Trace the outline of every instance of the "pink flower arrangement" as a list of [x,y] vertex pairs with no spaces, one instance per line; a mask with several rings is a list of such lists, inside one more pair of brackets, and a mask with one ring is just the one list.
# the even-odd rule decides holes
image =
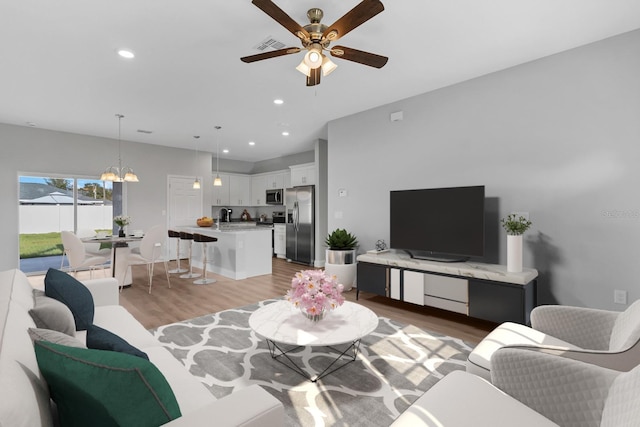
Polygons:
[[344,288],[342,284],[337,283],[335,276],[327,276],[323,270],[305,270],[296,273],[291,283],[291,289],[286,292],[285,299],[301,309],[302,311],[311,316],[319,316],[325,311],[333,310],[344,303],[344,298],[342,294]]

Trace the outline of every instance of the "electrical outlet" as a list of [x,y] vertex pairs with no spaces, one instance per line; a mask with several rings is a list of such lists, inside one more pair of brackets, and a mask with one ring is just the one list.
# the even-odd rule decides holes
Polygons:
[[626,305],[627,303],[627,291],[623,290],[614,290],[614,303],[618,304],[622,304]]

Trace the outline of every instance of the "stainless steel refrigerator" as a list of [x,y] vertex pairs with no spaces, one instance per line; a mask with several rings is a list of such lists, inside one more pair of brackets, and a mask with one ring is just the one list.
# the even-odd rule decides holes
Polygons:
[[314,265],[315,251],[315,231],[314,186],[300,186],[286,189],[285,196],[287,214],[286,221],[286,258],[291,261],[310,265]]

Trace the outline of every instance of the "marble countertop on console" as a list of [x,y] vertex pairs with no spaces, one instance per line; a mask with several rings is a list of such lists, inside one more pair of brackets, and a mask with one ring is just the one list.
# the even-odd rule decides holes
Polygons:
[[379,254],[362,254],[357,257],[358,261],[391,266],[446,274],[465,277],[508,283],[525,285],[535,279],[538,275],[538,270],[526,268],[520,273],[507,272],[507,265],[486,264],[473,262],[456,262],[452,263],[422,260],[411,258],[408,254],[402,253],[387,252]]

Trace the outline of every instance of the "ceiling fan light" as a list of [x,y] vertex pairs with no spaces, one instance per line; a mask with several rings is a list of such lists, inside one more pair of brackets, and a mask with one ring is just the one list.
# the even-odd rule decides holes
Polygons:
[[318,49],[312,48],[305,54],[304,58],[304,62],[310,69],[315,69],[321,66],[322,62],[323,55]]
[[337,68],[337,65],[331,61],[328,57],[323,55],[323,59],[321,67],[322,67],[323,76],[327,76]]
[[310,76],[311,69],[310,68],[310,67],[306,65],[305,60],[303,59],[300,64],[296,67],[296,71],[297,70],[308,77]]

